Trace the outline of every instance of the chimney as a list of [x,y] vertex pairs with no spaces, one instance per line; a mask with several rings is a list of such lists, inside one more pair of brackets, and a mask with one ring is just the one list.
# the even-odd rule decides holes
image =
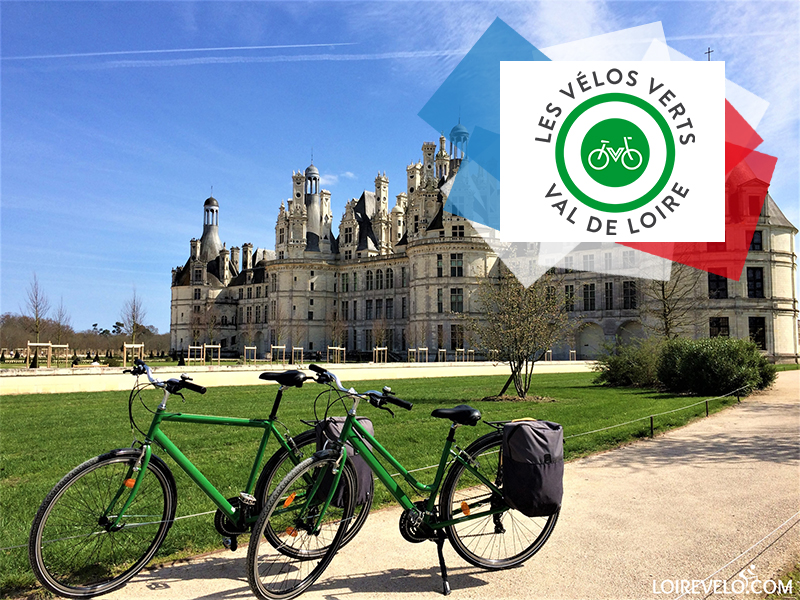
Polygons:
[[228,266],[230,253],[223,244],[223,247],[220,251],[218,258],[218,270],[220,277],[221,282],[225,285],[229,283],[231,278],[230,273]]
[[199,256],[200,252],[201,246],[200,240],[193,238],[190,242],[190,256],[192,260],[197,260]]
[[232,253],[230,258],[231,262],[234,267],[236,272],[240,272],[241,268],[240,261],[240,247],[232,247],[230,252]]
[[248,270],[252,268],[252,251],[253,247],[252,243],[245,243],[242,247],[242,271]]

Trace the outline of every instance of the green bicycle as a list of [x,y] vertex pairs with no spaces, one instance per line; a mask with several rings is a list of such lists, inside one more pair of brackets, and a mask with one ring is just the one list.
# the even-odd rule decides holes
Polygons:
[[[319,578],[339,549],[353,519],[358,491],[353,466],[347,458],[346,443],[351,446],[404,509],[399,524],[401,535],[410,542],[436,541],[445,595],[450,593],[442,550],[445,539],[449,539],[456,552],[470,564],[489,569],[505,569],[519,565],[535,554],[549,538],[558,518],[558,511],[547,517],[527,517],[509,507],[503,500],[502,461],[502,422],[485,422],[496,429],[462,449],[455,444],[455,431],[460,425],[475,426],[481,419],[481,412],[464,404],[451,409],[435,409],[432,417],[450,420],[451,424],[432,484],[421,483],[370,434],[355,416],[359,401],[363,399],[375,407],[391,412],[387,404],[410,410],[413,404],[392,395],[389,388],[361,393],[343,387],[336,375],[316,365],[309,366],[317,375],[316,380],[352,400],[339,439],[296,466],[276,488],[265,504],[251,534],[247,559],[247,570],[250,587],[259,599],[288,600],[299,595]],[[413,502],[375,456],[377,452],[415,491],[428,494],[427,500]]]
[[[129,418],[134,428],[132,405],[143,389],[153,386],[163,391],[163,398],[155,411],[148,430],[137,447],[114,450],[91,459],[72,470],[46,496],[34,519],[29,539],[29,560],[34,573],[43,586],[56,594],[70,598],[87,598],[107,593],[122,587],[150,561],[163,542],[175,519],[177,492],[175,480],[167,464],[151,450],[153,443],[162,448],[217,506],[214,523],[226,547],[236,550],[237,536],[249,532],[276,483],[316,450],[316,437],[313,429],[292,437],[283,435],[278,427],[277,414],[284,390],[290,387],[300,387],[309,377],[299,371],[263,372],[259,379],[275,381],[280,384],[268,419],[247,419],[167,412],[167,401],[170,395],[181,395],[184,390],[204,394],[206,390],[183,374],[180,379],[156,380],[145,362],[137,360],[131,372],[137,378],[129,399]],[[247,481],[238,497],[225,498],[160,429],[164,422],[231,426],[264,429]],[[366,519],[371,505],[371,497],[356,509],[359,515],[352,519],[345,543],[355,535]],[[273,434],[280,446],[259,472],[268,441]],[[147,375],[148,382],[139,384],[140,375]]]

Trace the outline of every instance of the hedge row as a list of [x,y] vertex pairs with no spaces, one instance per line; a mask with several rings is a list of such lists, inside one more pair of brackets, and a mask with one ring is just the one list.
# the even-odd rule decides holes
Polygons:
[[776,379],[776,367],[770,364],[751,340],[718,337],[695,340],[681,338],[665,341],[646,339],[629,344],[606,347],[598,360],[596,383],[614,386],[629,386],[653,388],[661,388],[671,392],[701,395],[723,395],[745,387],[744,396],[754,390],[768,388]]

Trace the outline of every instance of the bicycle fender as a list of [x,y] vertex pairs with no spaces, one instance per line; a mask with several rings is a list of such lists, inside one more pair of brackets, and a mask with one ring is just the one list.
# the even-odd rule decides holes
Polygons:
[[[156,463],[159,468],[164,472],[171,490],[174,505],[177,503],[177,486],[172,472],[164,460],[162,459],[154,453],[152,453],[150,459],[150,463]],[[123,448],[121,449],[116,449],[103,454],[102,457],[133,456],[138,458],[141,453],[141,449],[131,448]]]

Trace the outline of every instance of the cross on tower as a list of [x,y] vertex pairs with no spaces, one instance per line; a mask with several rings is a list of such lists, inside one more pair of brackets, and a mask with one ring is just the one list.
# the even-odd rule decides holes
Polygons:
[[710,61],[710,55],[713,51],[709,46],[708,49],[704,54],[706,54],[708,58],[708,61]]

